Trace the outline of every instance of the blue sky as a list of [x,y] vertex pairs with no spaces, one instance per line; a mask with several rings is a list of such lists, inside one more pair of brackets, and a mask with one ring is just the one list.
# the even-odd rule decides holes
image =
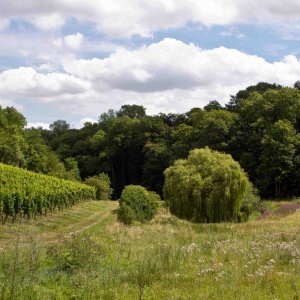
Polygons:
[[0,106],[16,106],[26,117],[30,126],[46,126],[59,118],[66,120],[75,127],[80,127],[86,121],[96,121],[99,115],[111,108],[117,109],[124,104],[140,104],[146,107],[149,114],[161,112],[185,112],[194,107],[201,107],[215,98],[223,104],[228,101],[230,94],[260,81],[274,82],[289,86],[300,79],[299,45],[300,21],[300,2],[295,0],[288,0],[283,3],[275,3],[271,0],[251,1],[242,0],[212,1],[196,0],[95,0],[84,3],[78,0],[26,1],[2,0],[0,6]]

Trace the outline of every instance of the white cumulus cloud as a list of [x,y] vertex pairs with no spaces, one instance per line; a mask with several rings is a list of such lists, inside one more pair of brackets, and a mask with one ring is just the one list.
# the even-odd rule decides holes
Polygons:
[[191,22],[200,24],[205,26],[234,24],[240,22],[240,23],[259,22],[265,24],[299,22],[300,18],[300,2],[297,0],[276,1],[272,0],[226,0],[151,0],[112,0],[108,1],[100,0],[87,1],[84,3],[79,0],[63,0],[41,1],[31,0],[21,1],[1,0],[0,5],[0,24],[7,24],[10,20],[17,19],[23,19],[31,23],[38,28],[42,30],[55,30],[64,25],[67,20],[73,17],[80,21],[92,22],[102,32],[108,35],[118,37],[129,37],[134,35],[149,36],[155,31],[181,27]]
[[48,74],[39,73],[31,67],[19,67],[21,68],[7,70],[0,73],[0,95],[10,95],[10,97],[16,97],[21,96],[21,97],[44,98],[53,97],[68,94],[72,94],[70,95],[81,93],[91,88],[88,82],[64,73],[46,73]]
[[293,55],[285,57],[283,61],[271,63],[260,57],[247,54],[237,50],[221,47],[209,50],[204,50],[193,44],[186,44],[177,40],[167,38],[158,43],[132,51],[124,49],[118,51],[103,59],[96,58],[89,60],[74,60],[64,63],[64,70],[71,75],[92,82],[96,90],[113,89],[125,90],[143,93],[147,93],[171,90],[189,90],[202,87],[206,88],[211,87],[213,92],[215,86],[221,85],[228,87],[234,87],[243,84],[264,81],[276,82],[290,85],[300,77],[300,61]]
[[63,65],[64,72],[52,72],[43,67],[40,71],[24,67],[3,71],[0,75],[0,98],[13,99],[20,97],[51,103],[58,109],[77,114],[83,117],[89,116],[95,118],[110,108],[118,108],[124,104],[138,104],[146,106],[148,113],[169,112],[185,112],[193,107],[202,106],[214,99],[218,100],[223,104],[228,101],[231,94],[235,94],[239,90],[262,81],[292,86],[294,82],[300,79],[300,60],[293,55],[286,56],[283,60],[271,63],[261,57],[247,54],[237,50],[223,47],[212,49],[202,49],[193,44],[187,44],[174,39],[165,39],[160,42],[134,50],[119,49],[103,59],[96,58],[90,59],[71,59]]

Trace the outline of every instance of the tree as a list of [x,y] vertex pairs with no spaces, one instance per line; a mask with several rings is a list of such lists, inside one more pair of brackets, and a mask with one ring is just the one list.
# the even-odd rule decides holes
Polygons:
[[135,118],[140,119],[146,116],[146,110],[143,106],[132,104],[134,105],[125,105],[121,106],[121,108],[117,113],[117,117],[127,116],[130,118]]
[[238,115],[235,113],[223,110],[212,110],[210,111],[200,111],[193,114],[192,119],[192,123],[194,130],[194,143],[195,147],[200,148],[207,146],[212,149],[222,151],[226,151],[228,147],[228,142],[230,139],[232,129],[238,119]]
[[300,134],[296,132],[291,123],[287,121],[279,120],[272,127],[269,132],[265,134],[262,140],[263,149],[261,155],[261,163],[258,168],[258,173],[262,183],[261,189],[267,189],[267,187],[271,185],[274,189],[275,197],[280,199],[285,194],[285,181],[290,174],[293,168],[297,146],[298,148],[300,144]]
[[102,144],[103,146],[105,139],[105,134],[106,134],[104,130],[100,129],[92,136],[92,138],[90,140],[91,148],[94,150],[99,150]]
[[198,222],[211,222],[238,221],[240,217],[240,211],[244,200],[247,187],[250,184],[246,175],[237,162],[233,160],[230,155],[224,154],[206,148],[204,149],[196,149],[191,151],[187,159],[183,160],[177,160],[174,165],[165,170],[164,197],[172,213],[181,218]]
[[269,90],[279,90],[284,87],[280,85],[274,83],[272,84],[265,82],[259,82],[259,83],[253,86],[248,87],[244,90],[240,90],[235,96],[231,96],[228,104],[226,104],[226,108],[230,111],[237,111],[239,108],[241,103],[250,96],[251,93],[256,92],[260,94],[262,94]]
[[188,116],[185,114],[167,113],[169,114],[160,113],[159,116],[163,121],[167,125],[172,127],[177,126],[184,123],[188,123]]
[[99,200],[107,200],[111,198],[111,196],[112,192],[110,179],[108,175],[104,173],[100,173],[99,175],[95,176],[89,177],[85,180],[85,184],[92,186],[94,186],[96,189],[96,198]]
[[5,128],[3,127],[11,126],[15,126],[20,129],[22,129],[24,128],[26,124],[26,120],[24,116],[20,113],[13,107],[7,107],[3,109],[2,108],[0,105],[0,127]]
[[25,139],[21,130],[15,125],[11,125],[4,128],[0,128],[0,161],[7,164],[19,167],[26,167],[26,152],[28,148],[28,145]]
[[118,198],[119,197],[124,186],[131,184],[138,184],[141,180],[142,171],[143,151],[142,151],[146,140],[145,133],[147,125],[141,119],[133,118],[126,116],[118,117],[110,121],[110,125],[107,129],[104,138],[101,143],[102,151],[98,154],[102,160],[108,161],[110,165],[109,174],[111,175],[114,191],[114,197]]
[[45,143],[45,142],[42,137],[41,130],[32,128],[24,131],[25,138],[27,142],[28,146],[28,147],[25,154],[26,162],[26,168],[29,170],[40,173],[45,173],[45,175],[48,171],[47,168],[49,155],[52,151]]
[[[274,166],[283,163],[284,157],[278,158],[280,146],[288,145],[286,151],[290,151],[289,147],[295,148],[295,144],[289,140],[295,133],[299,127],[300,105],[300,94],[298,90],[290,88],[282,88],[275,90],[269,90],[262,94],[255,92],[250,94],[240,105],[238,113],[239,117],[238,122],[235,124],[234,133],[229,143],[229,148],[234,158],[238,160],[256,186],[259,187],[261,196],[270,198],[274,197],[278,197],[278,193],[284,198],[290,192],[289,185],[293,180],[291,173],[289,164],[282,164],[281,169],[287,167],[284,181],[284,185],[280,178],[279,188],[279,192],[275,190],[275,182],[270,181],[270,177],[275,176]],[[272,163],[274,154],[277,158],[273,165]],[[294,155],[290,154],[290,159],[293,160]],[[287,141],[282,137],[286,134]],[[284,150],[281,155],[285,156]],[[282,132],[281,138],[279,132]]]
[[300,81],[299,80],[295,82],[294,87],[296,89],[300,90]]
[[218,110],[222,110],[223,108],[220,103],[216,100],[214,100],[210,101],[205,107],[204,105],[204,109],[205,111]]
[[164,182],[163,171],[170,165],[171,159],[171,152],[168,146],[165,141],[157,141],[155,142],[147,142],[144,147],[143,151],[144,155],[144,162],[142,168],[142,175],[143,173],[142,181],[143,185],[150,189],[155,191],[160,194],[162,193],[163,183]]
[[192,146],[192,142],[194,141],[195,131],[193,127],[185,124],[180,124],[180,125],[174,128],[171,133],[172,141],[170,148],[172,155],[172,160],[174,161],[177,159],[187,157],[188,153]]
[[66,171],[65,175],[65,179],[70,180],[76,181],[80,181],[81,179],[79,170],[78,166],[78,162],[72,157],[71,157],[64,159],[64,163]]
[[51,131],[55,134],[59,134],[67,131],[70,129],[70,125],[64,120],[56,120],[58,121],[54,121],[52,124],[51,123],[49,127]]

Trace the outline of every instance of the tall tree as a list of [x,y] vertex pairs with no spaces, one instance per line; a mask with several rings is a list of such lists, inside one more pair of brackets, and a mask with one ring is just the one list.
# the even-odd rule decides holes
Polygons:
[[138,118],[138,119],[142,118],[146,116],[146,111],[145,107],[138,105],[132,104],[134,105],[125,105],[121,106],[121,109],[116,113],[118,117],[127,116],[130,118]]

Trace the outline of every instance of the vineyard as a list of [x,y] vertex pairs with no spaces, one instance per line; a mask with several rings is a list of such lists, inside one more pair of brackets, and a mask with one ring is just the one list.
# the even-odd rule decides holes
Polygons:
[[30,218],[39,215],[44,215],[60,210],[68,208],[82,201],[88,200],[96,198],[96,192],[94,188],[77,182],[73,182],[35,173],[15,167],[2,164],[0,164],[0,215],[4,224],[8,217],[10,217],[14,220],[18,217],[23,217]]

